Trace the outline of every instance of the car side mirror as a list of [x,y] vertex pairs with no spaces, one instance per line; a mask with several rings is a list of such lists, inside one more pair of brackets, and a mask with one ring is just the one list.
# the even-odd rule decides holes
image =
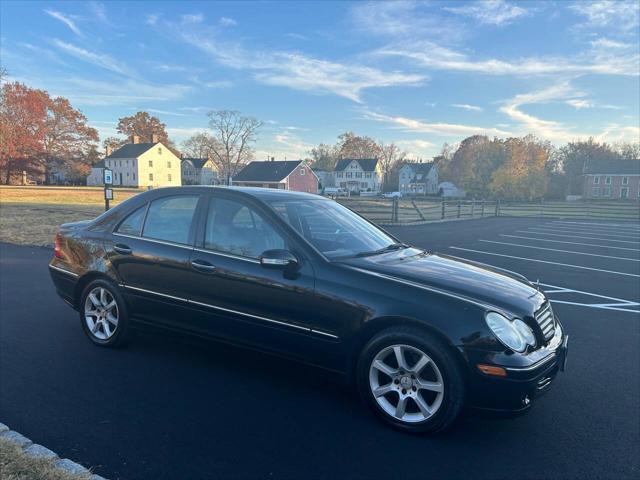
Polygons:
[[275,249],[271,250],[268,250],[262,253],[260,257],[260,262],[263,267],[275,269],[289,269],[298,265],[298,259],[290,251],[282,249]]

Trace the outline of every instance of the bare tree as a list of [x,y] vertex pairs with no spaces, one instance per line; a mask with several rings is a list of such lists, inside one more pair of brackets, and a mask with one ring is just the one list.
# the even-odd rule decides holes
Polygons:
[[219,146],[213,151],[214,160],[218,165],[227,185],[229,180],[240,168],[244,164],[253,158],[253,153],[250,144],[255,141],[257,132],[263,123],[252,117],[241,116],[241,112],[225,110],[208,112],[209,125],[213,133],[213,138]]
[[190,137],[181,144],[181,150],[185,157],[198,158],[208,158],[217,159],[215,152],[220,150],[220,145],[217,141],[211,134],[204,132],[198,133]]

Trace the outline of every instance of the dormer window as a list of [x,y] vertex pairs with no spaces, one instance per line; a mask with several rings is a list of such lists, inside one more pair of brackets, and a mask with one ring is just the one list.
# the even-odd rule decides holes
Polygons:
[[158,147],[157,152],[158,150],[158,155],[161,155],[162,153],[162,148],[160,147]]
[[305,168],[301,168],[300,171],[300,175],[302,175],[300,176],[305,175]]

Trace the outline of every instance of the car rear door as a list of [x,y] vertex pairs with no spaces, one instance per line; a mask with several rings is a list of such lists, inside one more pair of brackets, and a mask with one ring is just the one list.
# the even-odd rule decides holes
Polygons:
[[[310,337],[323,337],[322,332],[313,332],[309,326],[310,315],[314,301],[314,272],[311,264],[282,229],[258,205],[239,196],[219,192],[208,199],[201,230],[191,257],[190,301],[200,312],[200,329],[205,332],[224,337],[295,354],[300,352]],[[300,261],[298,270],[294,273],[263,267],[259,259],[262,252],[273,249],[285,249],[291,251]]]
[[106,244],[109,258],[120,279],[133,316],[138,320],[181,328],[188,327],[189,316],[188,309],[189,282],[191,278],[190,257],[194,243],[197,215],[202,196],[196,193],[163,196],[153,200],[130,214],[117,226]]

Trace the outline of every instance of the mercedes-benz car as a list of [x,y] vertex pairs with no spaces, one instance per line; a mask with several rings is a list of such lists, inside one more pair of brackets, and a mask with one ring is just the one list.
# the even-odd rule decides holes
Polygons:
[[449,427],[463,411],[471,408],[518,412],[529,409],[535,399],[549,387],[565,364],[568,337],[544,293],[518,274],[410,246],[339,203],[316,195],[272,189],[194,186],[155,189],[133,197],[91,221],[63,224],[57,233],[50,273],[59,295],[79,313],[81,327],[91,342],[106,348],[124,344],[132,327],[148,325],[165,327],[272,352],[344,374],[374,413],[391,425],[406,431],[435,433]]

